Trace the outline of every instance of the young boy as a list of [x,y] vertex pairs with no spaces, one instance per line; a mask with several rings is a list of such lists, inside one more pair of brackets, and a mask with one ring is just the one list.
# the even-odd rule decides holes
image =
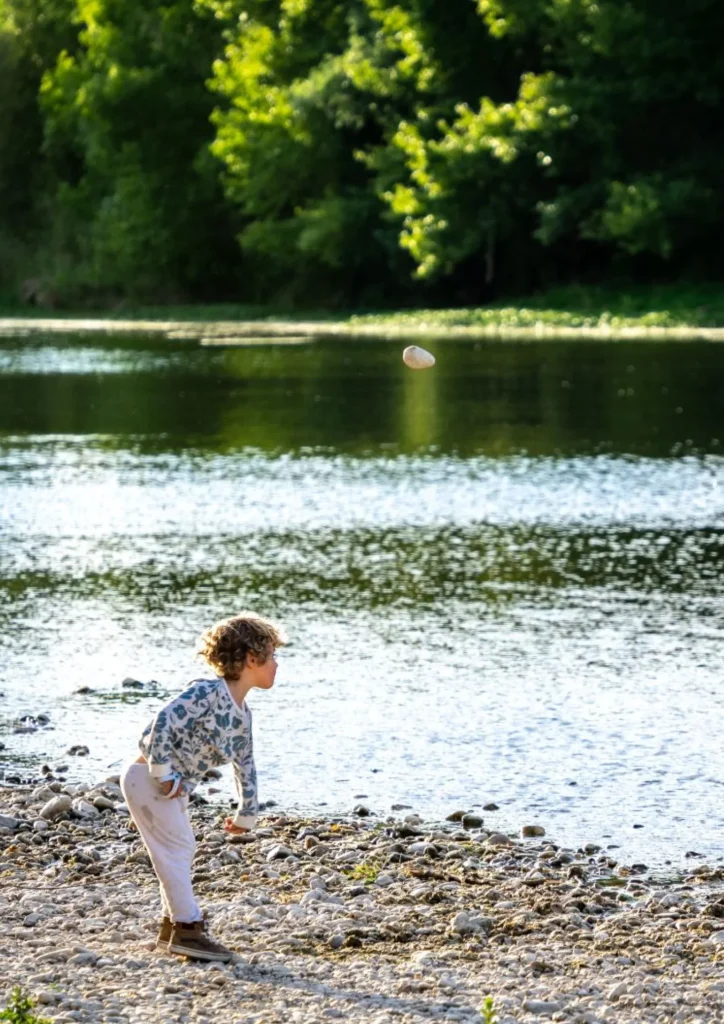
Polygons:
[[126,802],[148,852],[160,884],[163,918],[157,943],[173,953],[205,961],[229,961],[234,953],[208,936],[203,915],[194,897],[191,874],[196,842],[188,815],[189,795],[210,768],[232,762],[239,801],[237,813],[225,820],[224,829],[232,835],[251,830],[258,814],[257,783],[252,744],[251,713],[244,699],[251,688],[272,689],[277,668],[275,651],[284,641],[278,626],[252,613],[246,612],[216,624],[202,635],[198,652],[218,677],[194,680],[187,689],[163,707],[143,732],[139,744],[142,756],[124,768],[120,782]]

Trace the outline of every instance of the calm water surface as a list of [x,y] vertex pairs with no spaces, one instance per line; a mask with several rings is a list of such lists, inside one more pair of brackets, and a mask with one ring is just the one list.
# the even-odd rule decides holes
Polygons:
[[[724,348],[706,343],[432,343],[439,365],[424,374],[404,369],[396,342],[347,341],[220,350],[149,338],[0,339],[0,739],[6,766],[67,763],[70,743],[87,743],[92,753],[72,769],[91,778],[133,752],[139,731],[163,701],[203,671],[192,652],[202,627],[246,606],[280,619],[291,637],[272,694],[251,694],[261,795],[288,809],[346,812],[361,799],[381,815],[400,802],[433,819],[493,800],[501,806],[486,822],[508,828],[539,821],[559,841],[618,845],[623,858],[680,864],[689,850],[713,859],[724,855],[724,749],[722,742],[724,604],[720,584],[724,562]],[[26,735],[12,731],[19,716],[47,712],[54,728]],[[126,675],[157,684],[136,694],[120,687]]]

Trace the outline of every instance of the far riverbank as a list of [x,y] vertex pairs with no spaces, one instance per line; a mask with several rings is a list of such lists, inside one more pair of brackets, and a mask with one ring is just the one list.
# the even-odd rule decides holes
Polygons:
[[669,287],[646,289],[563,288],[514,301],[475,307],[381,311],[336,312],[295,310],[236,304],[135,306],[126,300],[106,309],[66,311],[0,306],[0,334],[91,332],[135,332],[165,334],[173,338],[200,339],[210,344],[232,344],[305,341],[314,337],[388,337],[392,339],[417,339],[429,337],[490,338],[521,340],[549,337],[620,340],[702,339],[724,341],[724,299],[718,285],[691,289]]

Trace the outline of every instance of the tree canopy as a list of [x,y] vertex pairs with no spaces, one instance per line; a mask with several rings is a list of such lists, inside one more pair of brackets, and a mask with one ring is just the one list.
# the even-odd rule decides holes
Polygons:
[[0,0],[0,292],[31,275],[42,277],[60,301],[207,298],[341,305],[484,301],[502,293],[620,272],[649,279],[710,274],[719,265],[714,240],[723,223],[718,157],[724,141],[718,111],[724,86],[724,63],[719,54],[724,8],[710,0],[690,0],[687,5],[636,0],[170,0]]

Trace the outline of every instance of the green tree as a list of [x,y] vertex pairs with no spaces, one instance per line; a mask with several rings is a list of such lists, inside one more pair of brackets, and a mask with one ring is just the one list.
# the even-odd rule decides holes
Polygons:
[[[363,0],[342,6],[334,0],[283,0],[271,3],[225,0],[207,0],[214,13],[226,20],[228,44],[223,58],[214,64],[212,88],[225,101],[213,115],[218,130],[211,150],[223,164],[226,193],[245,219],[238,241],[255,271],[252,280],[258,295],[277,294],[294,300],[304,296],[330,303],[373,292],[399,260],[394,231],[385,232],[378,203],[363,165],[355,157],[356,149],[379,135],[379,116],[369,103],[369,95],[380,91],[369,67],[366,81],[360,81],[369,10]],[[356,51],[352,57],[348,51],[351,42]]]
[[77,35],[71,23],[72,0],[0,0],[0,289],[10,289],[23,272],[32,268],[32,252],[39,246],[38,235],[42,219],[43,203],[48,187],[47,166],[42,157],[43,124],[38,102],[38,92],[43,73],[52,66],[63,49],[73,52]]
[[512,44],[508,52],[520,83],[501,103],[485,93],[478,104],[458,103],[455,118],[431,122],[426,110],[401,126],[393,141],[405,157],[405,174],[383,194],[393,212],[402,219],[401,243],[413,254],[420,276],[446,275],[471,259],[491,278],[497,265],[513,268],[512,281],[526,280],[515,266],[532,267],[540,280],[544,262],[552,263],[563,276],[586,260],[599,267],[616,253],[652,261],[694,271],[721,228],[722,211],[716,155],[724,141],[716,113],[724,86],[724,67],[714,52],[724,24],[724,11],[711,0],[699,0],[691,5],[605,0],[478,0],[478,8],[492,38]]
[[58,182],[55,198],[54,272],[66,294],[95,293],[157,300],[230,293],[235,284],[239,261],[228,211],[219,186],[217,169],[207,149],[212,133],[209,118],[213,100],[203,84],[220,45],[219,26],[208,11],[195,7],[191,0],[131,2],[127,0],[77,0],[75,18],[80,27],[80,47],[76,55],[65,51],[43,79],[40,93],[45,117],[45,150]]

